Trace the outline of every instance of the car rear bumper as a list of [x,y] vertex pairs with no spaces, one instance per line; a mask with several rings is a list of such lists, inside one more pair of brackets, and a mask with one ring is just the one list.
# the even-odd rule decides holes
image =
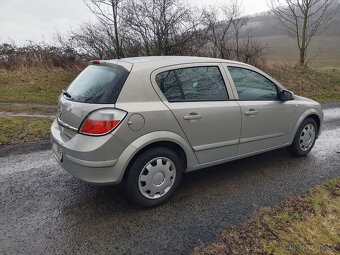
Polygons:
[[120,156],[124,149],[128,147],[126,143],[120,139],[110,134],[100,137],[94,137],[77,134],[71,138],[65,136],[62,131],[62,127],[55,120],[51,127],[52,144],[54,143],[62,152],[62,156],[61,160],[57,155],[56,158],[59,163],[67,172],[80,179],[87,182],[97,184],[116,184],[121,181],[123,174],[123,169],[120,164],[117,164],[118,160],[124,160]]
[[[119,171],[114,171],[114,166],[106,167],[91,167],[79,164],[74,162],[75,161],[70,160],[70,156],[66,154],[63,157],[62,161],[58,161],[61,166],[69,173],[77,178],[90,183],[97,184],[116,184],[120,182],[120,175]],[[102,162],[95,161],[90,161],[92,163],[98,164]]]

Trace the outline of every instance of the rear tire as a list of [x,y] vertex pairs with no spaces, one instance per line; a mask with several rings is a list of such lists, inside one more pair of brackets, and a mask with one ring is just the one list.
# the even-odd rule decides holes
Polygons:
[[169,199],[173,194],[180,183],[183,171],[183,165],[178,155],[173,151],[165,147],[154,147],[144,152],[136,157],[128,170],[126,182],[126,190],[128,198],[135,204],[141,207],[150,207],[160,205]]
[[287,147],[288,152],[289,152],[294,156],[300,157],[308,154],[314,146],[318,132],[318,127],[316,121],[312,118],[306,118],[301,124],[298,129],[295,135],[293,142],[291,146]]

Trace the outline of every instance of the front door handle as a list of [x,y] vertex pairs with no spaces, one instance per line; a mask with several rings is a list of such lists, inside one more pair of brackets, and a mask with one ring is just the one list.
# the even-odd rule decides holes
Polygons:
[[254,109],[250,109],[244,113],[246,114],[244,115],[251,116],[256,115],[259,113]]
[[197,120],[202,118],[202,115],[195,113],[190,113],[189,115],[183,116],[183,119],[186,120]]

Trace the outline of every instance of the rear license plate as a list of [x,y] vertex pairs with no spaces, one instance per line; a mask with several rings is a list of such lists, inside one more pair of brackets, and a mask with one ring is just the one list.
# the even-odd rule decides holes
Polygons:
[[61,162],[63,157],[63,152],[61,148],[54,142],[53,143],[52,148],[58,161]]

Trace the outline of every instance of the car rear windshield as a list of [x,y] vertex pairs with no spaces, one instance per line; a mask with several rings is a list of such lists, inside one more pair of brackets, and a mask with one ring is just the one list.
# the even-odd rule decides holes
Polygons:
[[129,72],[121,69],[105,66],[90,65],[83,70],[69,86],[66,94],[69,100],[80,102],[88,103],[105,104],[110,104],[115,103],[124,84],[128,76]]

